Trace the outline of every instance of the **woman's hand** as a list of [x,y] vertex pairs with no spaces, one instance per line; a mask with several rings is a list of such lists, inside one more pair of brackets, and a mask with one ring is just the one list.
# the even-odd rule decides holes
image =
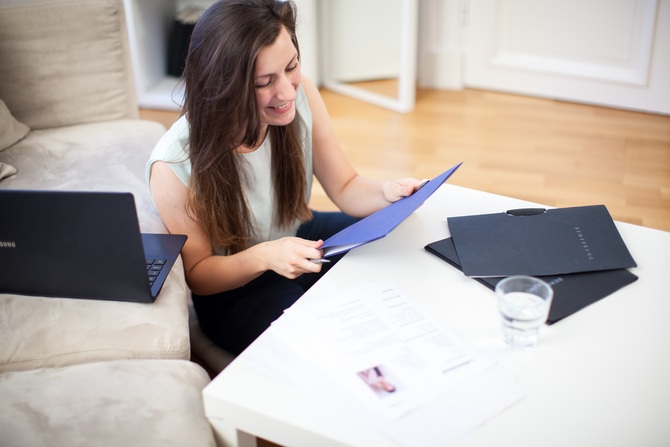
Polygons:
[[427,182],[427,180],[420,180],[412,178],[404,178],[394,181],[388,181],[383,184],[383,190],[384,196],[387,201],[392,203],[411,195]]
[[322,256],[321,246],[323,245],[323,240],[312,241],[296,237],[287,237],[276,240],[262,243],[265,258],[267,270],[271,270],[289,279],[294,279],[305,273],[318,273],[321,269],[321,264],[313,262],[310,259],[320,259]]

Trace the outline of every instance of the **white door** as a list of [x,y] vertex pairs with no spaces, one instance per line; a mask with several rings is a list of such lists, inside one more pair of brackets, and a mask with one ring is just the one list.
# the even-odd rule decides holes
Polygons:
[[469,87],[510,92],[564,100],[660,113],[670,114],[670,0],[470,0],[463,3],[467,19],[464,28],[464,86]]

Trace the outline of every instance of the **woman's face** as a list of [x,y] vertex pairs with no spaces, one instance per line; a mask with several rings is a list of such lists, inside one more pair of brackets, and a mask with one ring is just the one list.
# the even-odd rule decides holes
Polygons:
[[283,28],[274,43],[261,49],[257,57],[255,75],[256,98],[259,109],[261,122],[266,125],[285,126],[292,122],[295,117],[295,105],[296,93],[301,81],[301,73],[297,50],[293,44],[287,30]]

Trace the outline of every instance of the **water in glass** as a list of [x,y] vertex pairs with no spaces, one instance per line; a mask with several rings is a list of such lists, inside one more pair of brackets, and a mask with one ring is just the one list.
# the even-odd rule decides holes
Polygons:
[[499,308],[502,315],[503,333],[506,343],[511,346],[517,348],[534,347],[538,340],[540,327],[546,320],[549,306],[546,300],[531,293],[519,292],[512,292],[506,294],[500,298]]

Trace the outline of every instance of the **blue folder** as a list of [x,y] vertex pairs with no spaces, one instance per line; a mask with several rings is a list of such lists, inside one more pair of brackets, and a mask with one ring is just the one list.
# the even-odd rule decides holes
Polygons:
[[323,257],[327,258],[350,250],[354,248],[384,237],[404,220],[444,183],[460,166],[461,162],[429,181],[422,187],[411,195],[401,199],[342,230],[325,241],[323,247]]

